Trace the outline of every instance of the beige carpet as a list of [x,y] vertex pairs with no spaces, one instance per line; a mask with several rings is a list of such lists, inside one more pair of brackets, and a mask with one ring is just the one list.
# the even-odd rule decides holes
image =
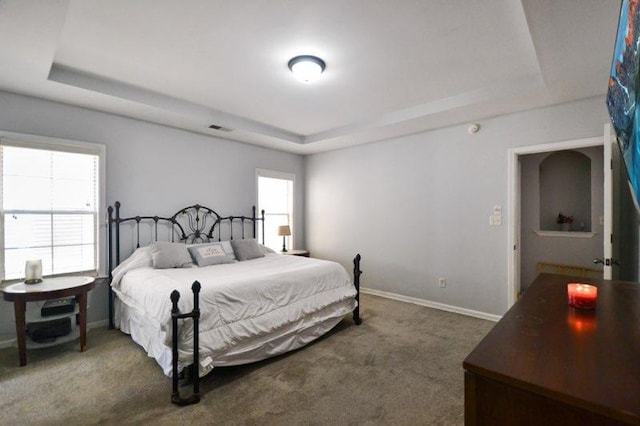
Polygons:
[[27,367],[17,367],[17,348],[0,349],[0,425],[71,424],[142,424],[343,425],[463,425],[463,359],[493,326],[491,322],[366,295],[362,295],[364,324],[358,328],[347,317],[327,336],[301,350],[262,362],[240,367],[219,368],[201,381],[202,401],[197,405],[181,408],[170,404],[171,380],[163,375],[158,365],[123,333],[104,329],[90,330],[88,337],[89,350],[80,354],[77,341],[48,349],[29,351]]

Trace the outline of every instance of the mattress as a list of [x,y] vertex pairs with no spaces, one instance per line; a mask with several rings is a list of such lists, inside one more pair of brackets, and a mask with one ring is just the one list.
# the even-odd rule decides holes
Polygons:
[[[171,374],[171,311],[170,293],[175,289],[180,292],[179,309],[188,313],[193,308],[192,283],[196,280],[201,283],[200,304],[200,359],[199,372],[202,377],[216,366],[241,364],[260,360],[304,346],[327,332],[356,307],[356,291],[345,269],[337,263],[317,259],[271,254],[261,258],[229,264],[179,269],[156,269],[139,262],[131,267],[120,268],[111,285],[117,295],[115,323],[118,328],[127,333],[155,359],[167,375]],[[180,321],[178,334],[179,344],[179,370],[193,362],[193,327],[190,321]]]

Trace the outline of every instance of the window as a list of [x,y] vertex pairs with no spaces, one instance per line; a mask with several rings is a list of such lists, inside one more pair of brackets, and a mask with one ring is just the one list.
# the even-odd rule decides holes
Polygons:
[[293,249],[292,245],[294,229],[293,206],[293,197],[294,175],[263,170],[257,170],[258,211],[265,210],[265,245],[277,251],[282,251],[283,237],[278,236],[278,226],[289,225],[292,235],[285,238],[287,249]]
[[24,277],[26,260],[42,259],[43,275],[54,275],[77,272],[98,272],[98,208],[100,200],[99,177],[100,153],[93,150],[67,146],[60,146],[58,151],[50,144],[43,150],[43,144],[26,144],[2,139],[0,143],[0,242],[4,260],[0,266],[0,280],[20,279]]

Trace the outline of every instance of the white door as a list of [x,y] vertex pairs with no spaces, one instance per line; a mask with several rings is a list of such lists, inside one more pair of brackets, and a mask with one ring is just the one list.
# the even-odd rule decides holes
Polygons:
[[612,279],[612,266],[611,262],[613,247],[612,241],[613,227],[613,176],[612,149],[615,142],[615,136],[611,124],[607,123],[604,130],[604,225],[603,240],[604,244],[603,259],[594,259],[594,262],[603,263],[603,279]]
[[604,223],[603,242],[604,246],[603,255],[603,259],[594,259],[594,262],[603,264],[603,279],[617,279],[617,265],[619,257],[617,250],[619,246],[616,242],[620,238],[619,229],[619,221],[617,205],[619,202],[619,194],[615,193],[620,190],[621,183],[618,176],[614,174],[614,170],[624,166],[613,150],[618,150],[616,138],[613,128],[609,122],[604,126]]

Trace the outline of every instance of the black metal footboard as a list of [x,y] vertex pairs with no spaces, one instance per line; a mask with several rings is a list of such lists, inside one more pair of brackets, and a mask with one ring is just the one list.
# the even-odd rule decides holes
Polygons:
[[354,285],[356,289],[356,295],[355,297],[357,304],[356,308],[353,311],[353,319],[356,325],[362,325],[362,320],[360,317],[360,275],[363,273],[360,269],[361,254],[357,254],[353,260],[354,266],[353,275]]
[[[199,320],[200,316],[199,301],[199,295],[201,288],[200,282],[195,281],[192,286],[194,301],[193,300],[194,307],[192,311],[188,313],[180,313],[178,306],[178,302],[180,298],[180,294],[176,289],[171,293],[172,311],[171,309],[172,323],[172,393],[171,402],[177,405],[184,406],[198,403],[200,401],[199,382]],[[193,394],[187,397],[181,397],[179,390],[178,353],[178,319],[193,318],[193,331],[194,335],[193,340],[194,345],[193,352],[193,364],[189,367],[185,367],[185,380],[190,380],[193,384]],[[356,325],[362,325],[362,320],[360,314],[360,276],[362,272],[360,268],[361,255],[357,254],[353,261],[354,265],[353,274],[353,281],[356,291],[356,298],[357,305],[353,311],[353,320]]]
[[[196,281],[192,285],[194,309],[189,313],[180,313],[178,306],[178,302],[181,294],[176,290],[171,293],[172,311],[171,310],[172,322],[172,377],[173,383],[171,402],[177,405],[184,406],[198,403],[200,401],[199,388],[199,319],[200,315],[199,304],[199,294],[201,287],[200,282]],[[185,374],[191,376],[190,378],[193,384],[193,392],[191,396],[182,398],[179,391],[178,352],[178,319],[193,318],[193,341],[194,345],[193,354],[193,364],[191,368],[187,369]],[[189,380],[189,377],[184,378]]]

